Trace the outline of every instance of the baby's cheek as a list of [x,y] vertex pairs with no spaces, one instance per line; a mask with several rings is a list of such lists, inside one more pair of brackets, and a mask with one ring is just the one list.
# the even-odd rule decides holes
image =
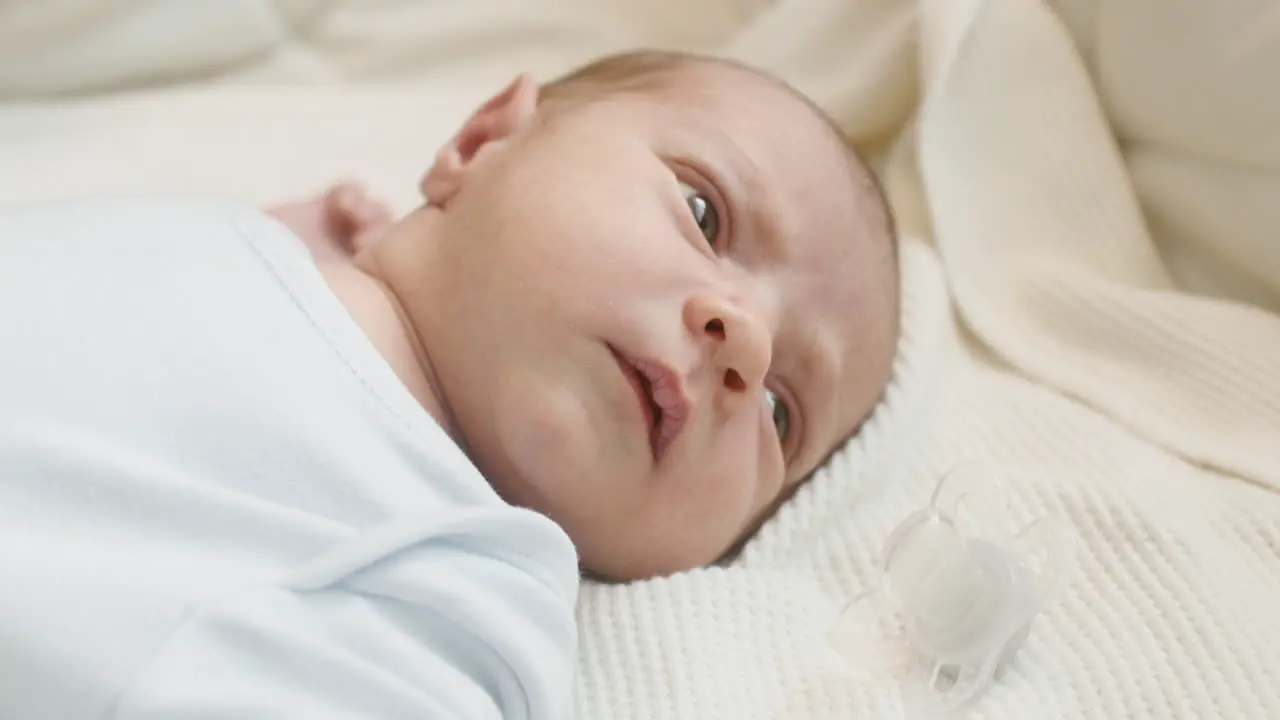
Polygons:
[[714,482],[709,483],[717,495],[715,499],[718,505],[726,511],[731,511],[736,521],[740,522],[753,515],[767,502],[775,487],[780,483],[779,460],[771,455],[777,453],[768,446],[771,439],[759,432],[759,422],[746,422],[717,447],[715,466],[716,470]]

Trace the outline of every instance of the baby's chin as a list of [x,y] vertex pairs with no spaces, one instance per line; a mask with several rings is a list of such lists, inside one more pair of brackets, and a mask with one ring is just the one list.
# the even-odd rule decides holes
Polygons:
[[559,387],[542,381],[531,371],[516,371],[488,391],[491,431],[482,437],[469,437],[468,450],[499,496],[507,503],[538,512],[559,525],[573,541],[583,569],[593,578],[619,582],[648,579],[714,564],[738,541],[737,531],[741,524],[720,516],[695,521],[678,506],[684,496],[666,494],[659,488],[688,485],[639,476],[625,465],[635,459],[611,432],[606,417],[594,417],[590,400],[580,397],[578,386]]
[[646,513],[642,510],[636,509],[612,518],[599,514],[588,517],[582,527],[566,528],[579,553],[580,565],[592,578],[614,582],[638,581],[677,574],[723,564],[740,545],[741,538],[712,531],[716,518],[706,523],[689,522],[689,518],[672,520],[680,514],[672,512]]
[[649,580],[713,566],[719,562],[719,555],[705,561],[654,554],[634,553],[607,554],[593,548],[589,543],[572,537],[580,555],[580,569],[586,579],[608,583],[623,583]]

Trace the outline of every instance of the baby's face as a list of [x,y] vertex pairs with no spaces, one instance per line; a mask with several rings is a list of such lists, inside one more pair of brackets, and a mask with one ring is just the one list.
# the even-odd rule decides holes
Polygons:
[[613,579],[640,578],[710,564],[759,525],[870,411],[889,377],[896,323],[890,248],[881,226],[859,209],[852,172],[836,140],[804,105],[768,84],[726,69],[693,70],[671,90],[588,102],[545,117],[545,107],[481,150],[458,175],[456,191],[440,204],[437,230],[456,306],[429,309],[455,317],[429,343],[432,362],[466,449],[502,496],[553,518],[573,538],[585,567]]

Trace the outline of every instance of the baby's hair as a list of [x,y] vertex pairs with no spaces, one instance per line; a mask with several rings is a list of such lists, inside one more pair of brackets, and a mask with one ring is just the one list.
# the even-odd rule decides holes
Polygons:
[[[677,74],[699,66],[716,67],[745,74],[768,83],[801,103],[820,119],[837,145],[844,151],[855,200],[867,214],[868,223],[873,233],[880,236],[887,245],[884,292],[890,307],[894,344],[899,331],[900,291],[898,245],[896,222],[884,188],[878,176],[860,156],[838,125],[817,103],[776,76],[732,59],[674,51],[639,50],[603,57],[544,84],[540,93],[539,104],[571,106],[621,94],[657,92],[668,88]],[[754,528],[721,557],[717,564],[731,563],[759,528]],[[782,503],[808,481],[795,484]],[[830,454],[817,467],[822,467],[830,458]],[[838,452],[841,443],[831,453]]]

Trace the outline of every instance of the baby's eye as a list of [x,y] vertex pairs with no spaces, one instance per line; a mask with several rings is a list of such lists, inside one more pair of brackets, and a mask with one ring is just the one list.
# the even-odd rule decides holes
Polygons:
[[789,410],[785,403],[780,400],[773,392],[766,390],[764,392],[765,400],[771,409],[772,417],[779,440],[782,441],[786,439],[789,428]]
[[695,221],[705,238],[713,248],[716,244],[720,229],[720,223],[717,210],[713,204],[705,195],[689,185],[681,182],[680,187]]

